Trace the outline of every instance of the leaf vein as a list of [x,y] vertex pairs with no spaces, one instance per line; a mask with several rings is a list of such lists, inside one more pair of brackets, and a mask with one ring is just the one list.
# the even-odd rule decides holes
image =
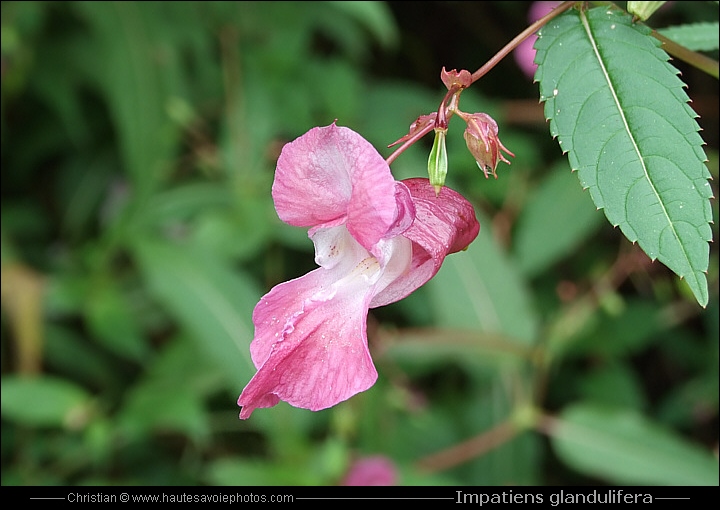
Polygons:
[[692,267],[692,263],[676,229],[649,174],[648,170],[641,152],[622,108],[622,105],[617,94],[616,88],[610,77],[603,58],[599,50],[595,36],[589,24],[584,10],[580,10],[580,15],[581,21],[599,65],[615,104],[629,140],[630,140],[646,179],[661,206],[662,212],[672,232],[673,237],[679,245],[685,259],[689,267]]

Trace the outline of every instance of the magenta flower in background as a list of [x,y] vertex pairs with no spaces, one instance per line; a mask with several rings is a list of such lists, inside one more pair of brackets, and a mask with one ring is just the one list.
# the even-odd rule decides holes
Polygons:
[[258,371],[239,396],[240,418],[247,419],[256,408],[272,407],[282,400],[294,406],[314,410],[328,408],[372,386],[378,376],[368,350],[366,323],[368,309],[399,301],[420,287],[437,273],[446,255],[464,249],[478,235],[479,227],[472,205],[458,193],[444,186],[438,197],[428,180],[422,177],[396,182],[385,159],[359,133],[333,125],[315,128],[284,147],[278,160],[272,192],[276,210],[280,218],[290,225],[309,228],[309,236],[315,245],[315,261],[320,267],[299,278],[277,285],[259,301],[253,313],[255,335],[250,347],[251,357]]
[[[535,53],[534,44],[537,38],[537,35],[532,35],[520,43],[513,53],[516,62],[525,75],[532,79],[538,66],[534,63]],[[528,21],[532,23],[540,19],[562,3],[561,1],[536,1],[532,3],[528,13]]]
[[[534,46],[537,39],[537,35],[532,35],[520,43],[513,53],[516,63],[525,75],[533,79],[538,66],[534,62],[536,52]],[[533,2],[529,8],[527,18],[530,23],[533,23],[552,11],[556,7],[563,3],[561,1],[543,0]],[[639,9],[647,13],[648,17],[654,11],[652,3],[662,3],[659,9],[665,9],[671,6],[675,2],[670,1],[666,2],[637,2]],[[644,8],[641,4],[647,4]]]
[[396,467],[391,460],[383,456],[373,456],[359,459],[352,464],[342,483],[343,486],[392,486],[397,484],[398,480],[398,475]]

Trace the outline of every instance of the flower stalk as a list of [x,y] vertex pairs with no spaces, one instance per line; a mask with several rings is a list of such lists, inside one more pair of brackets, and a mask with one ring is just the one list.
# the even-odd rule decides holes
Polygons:
[[[419,117],[411,126],[408,134],[388,146],[392,147],[400,143],[402,144],[385,160],[389,166],[400,154],[432,130],[447,130],[449,118],[456,113],[460,113],[458,107],[460,93],[486,74],[519,45],[555,17],[569,9],[579,2],[568,1],[561,4],[549,13],[533,23],[514,38],[485,64],[471,75],[467,70],[458,71],[454,70],[448,72],[443,68],[441,74],[441,79],[449,91],[442,100],[434,117],[434,124],[428,122],[432,114]],[[487,177],[488,173],[476,156],[477,162]],[[502,161],[509,163],[500,152],[499,156]],[[502,147],[508,154],[513,155],[508,150]],[[423,118],[424,122],[418,122]],[[493,175],[496,175],[493,167]],[[438,137],[436,133],[436,142]]]

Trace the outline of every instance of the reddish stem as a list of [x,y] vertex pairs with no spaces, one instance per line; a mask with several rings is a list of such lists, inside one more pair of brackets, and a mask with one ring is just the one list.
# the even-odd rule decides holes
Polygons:
[[578,2],[572,1],[568,1],[561,4],[544,16],[536,21],[519,34],[513,39],[486,63],[482,67],[472,74],[472,81],[473,83],[489,72],[491,69],[526,39],[537,31],[555,17],[574,6]]
[[[511,41],[485,64],[474,73],[472,75],[472,83],[474,83],[487,73],[512,51],[524,40],[533,34],[548,22],[555,17],[574,6],[578,2],[572,1],[568,1],[561,4],[550,12],[529,26]],[[448,108],[447,102],[460,93],[462,89],[456,90],[454,86],[448,92],[441,103],[438,112],[434,127],[432,124],[415,134],[394,151],[386,160],[389,165],[403,152],[414,143],[436,127],[447,128]],[[456,105],[458,100],[454,99],[452,104]]]

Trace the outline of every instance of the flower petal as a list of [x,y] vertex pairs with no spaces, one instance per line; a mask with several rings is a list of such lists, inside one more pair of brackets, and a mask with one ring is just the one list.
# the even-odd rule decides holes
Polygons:
[[[362,293],[360,288],[334,295],[328,302],[321,302],[306,298],[293,319],[293,328],[285,331],[271,345],[267,357],[238,399],[238,405],[243,406],[240,417],[247,419],[255,408],[273,406],[281,399],[296,407],[318,410],[330,407],[372,386],[378,377],[368,350],[366,336],[366,327],[369,293]],[[285,302],[284,298],[277,293],[264,299],[259,315],[263,317],[268,310],[277,309],[278,301]],[[282,291],[290,293],[297,289],[296,280],[286,284]],[[299,279],[315,278],[322,268]]]
[[367,346],[366,327],[368,305],[382,272],[378,262],[352,238],[344,226],[318,231],[313,239],[316,243],[316,260],[324,266],[300,278],[278,285],[260,300],[254,311],[255,337],[250,348],[253,361],[259,370],[240,395],[238,405],[244,406],[239,417],[247,419],[255,408],[273,406],[281,399],[297,407],[318,410],[332,406],[373,385],[377,377]]
[[389,238],[399,235],[406,231],[414,221],[416,212],[412,197],[406,185],[401,182],[395,181],[395,195],[397,211],[395,222],[386,233],[384,237]]
[[435,189],[426,178],[414,178],[402,181],[410,191],[416,211],[415,220],[410,228],[401,235],[412,242],[412,263],[410,269],[397,278],[371,300],[370,307],[373,308],[399,301],[430,280],[438,271],[447,255],[464,249],[478,236],[480,226],[476,218],[473,206],[463,196],[446,186],[442,188],[439,196],[435,196]]
[[370,143],[349,128],[333,125],[314,128],[284,147],[278,160],[272,191],[276,209],[280,218],[290,225],[319,228],[342,224],[347,220],[347,228],[359,243],[370,251],[396,222],[399,213],[395,193],[395,181],[386,162]]
[[344,152],[336,125],[325,127],[316,127],[284,146],[278,159],[272,190],[273,199],[280,219],[291,225],[304,227],[320,225],[346,216],[352,190],[350,171],[351,162]]

